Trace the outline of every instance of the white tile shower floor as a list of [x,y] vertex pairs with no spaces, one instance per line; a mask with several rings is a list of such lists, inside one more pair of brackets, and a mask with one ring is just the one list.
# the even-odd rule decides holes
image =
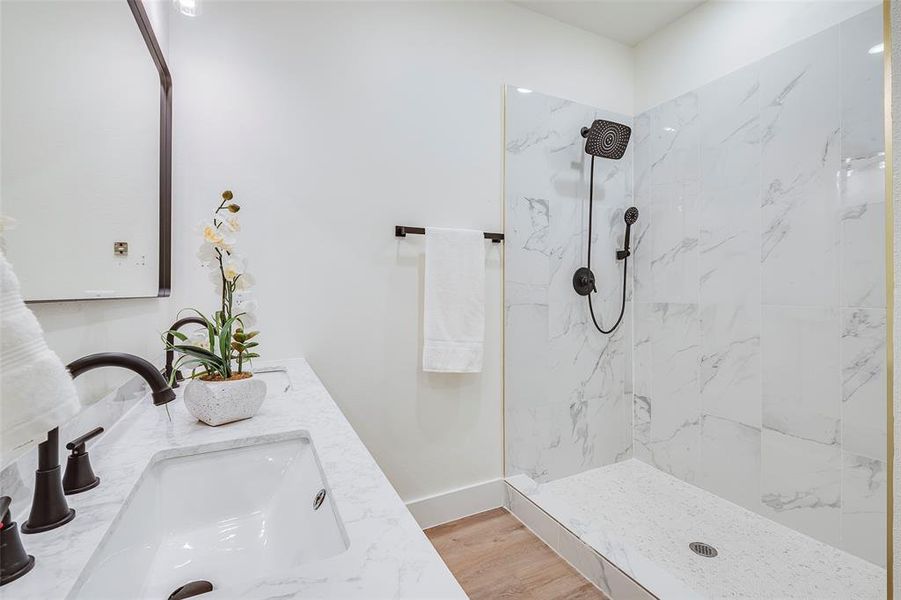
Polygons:
[[[831,599],[885,599],[885,569],[781,525],[633,459],[539,485],[523,474],[506,479],[509,483],[640,584],[662,599],[709,598],[786,599],[790,598]],[[689,542],[702,541],[715,546],[720,554],[714,558],[699,557],[689,549]]]

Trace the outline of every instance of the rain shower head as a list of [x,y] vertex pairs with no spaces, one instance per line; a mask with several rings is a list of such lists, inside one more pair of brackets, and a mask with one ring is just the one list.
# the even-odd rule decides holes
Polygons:
[[631,134],[631,128],[625,125],[610,121],[600,119],[594,121],[590,128],[584,126],[581,130],[582,137],[586,138],[585,152],[596,157],[618,160],[622,158],[626,150]]

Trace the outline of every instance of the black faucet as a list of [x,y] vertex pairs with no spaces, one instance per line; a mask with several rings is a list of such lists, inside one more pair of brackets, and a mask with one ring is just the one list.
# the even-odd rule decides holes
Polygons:
[[17,523],[12,520],[11,511],[11,500],[9,496],[1,496],[0,501],[0,546],[0,586],[10,583],[29,572],[35,564],[35,558],[27,553],[20,538]]
[[171,386],[173,389],[178,387],[178,383],[182,378],[180,372],[175,372],[175,379],[172,378],[173,368],[174,352],[171,347],[174,342],[174,338],[173,331],[177,331],[185,325],[190,324],[207,325],[206,321],[196,316],[182,318],[177,321],[170,327],[166,336],[167,347],[165,369],[163,374],[167,381],[172,381]]
[[[28,520],[21,527],[22,533],[37,533],[50,530],[65,524],[74,519],[75,511],[69,508],[64,494],[59,459],[59,427],[48,432],[47,440],[38,445],[38,467],[35,474],[35,483],[32,506]],[[83,373],[96,368],[111,366],[126,368],[133,371],[143,378],[150,386],[153,403],[158,406],[172,401],[176,397],[161,374],[153,364],[142,358],[127,353],[98,353],[83,357],[72,362],[67,367],[72,377],[76,378]]]
[[174,400],[176,396],[165,379],[153,364],[146,360],[132,354],[108,352],[92,354],[78,359],[70,363],[67,367],[73,379],[86,372],[96,368],[113,366],[131,370],[143,378],[150,387],[154,405],[159,406]]

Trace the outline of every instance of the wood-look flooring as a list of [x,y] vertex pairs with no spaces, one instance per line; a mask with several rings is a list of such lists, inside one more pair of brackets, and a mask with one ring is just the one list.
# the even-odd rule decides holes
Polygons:
[[607,600],[605,595],[584,578],[504,508],[498,508],[425,530],[426,534],[471,600],[498,600],[509,599],[532,600]]

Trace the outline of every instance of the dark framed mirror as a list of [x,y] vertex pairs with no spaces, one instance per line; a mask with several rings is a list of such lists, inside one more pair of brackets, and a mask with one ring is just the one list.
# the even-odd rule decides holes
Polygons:
[[171,289],[171,202],[172,77],[146,5],[142,0],[121,0],[113,2],[34,0],[11,0],[0,3],[3,85],[0,118],[0,213],[3,217],[3,249],[18,275],[26,302],[46,302],[169,296]]

